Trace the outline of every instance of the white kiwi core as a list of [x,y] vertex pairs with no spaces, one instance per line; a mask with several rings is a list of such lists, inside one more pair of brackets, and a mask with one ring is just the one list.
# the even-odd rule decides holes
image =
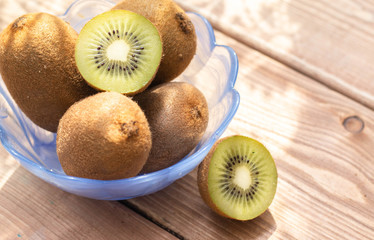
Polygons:
[[130,46],[123,40],[117,40],[110,44],[107,49],[107,58],[113,60],[123,61],[123,62],[127,61],[127,57],[130,50]]
[[250,170],[245,166],[240,166],[236,168],[234,176],[233,181],[235,184],[245,190],[249,188],[251,186],[252,180]]

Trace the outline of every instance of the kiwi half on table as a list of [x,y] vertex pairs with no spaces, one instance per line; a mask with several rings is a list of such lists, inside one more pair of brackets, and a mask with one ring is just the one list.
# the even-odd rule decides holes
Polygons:
[[260,143],[253,139],[243,136],[236,135],[224,138],[216,142],[215,144],[198,168],[198,183],[200,194],[209,207],[219,214],[226,217],[239,220],[247,220],[255,218],[264,212],[270,205],[275,195],[277,184],[277,171],[276,166],[272,157],[268,150]]
[[149,20],[142,16],[133,12],[124,10],[112,10],[103,13],[93,18],[84,26],[79,35],[75,51],[75,57],[78,68],[82,75],[91,87],[103,91],[113,91],[125,94],[130,96],[143,91],[151,82],[156,74],[161,61],[162,51],[162,43],[161,38],[157,29]]

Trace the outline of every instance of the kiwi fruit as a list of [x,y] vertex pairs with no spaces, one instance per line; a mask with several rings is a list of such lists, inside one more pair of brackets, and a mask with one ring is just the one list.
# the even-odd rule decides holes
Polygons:
[[74,49],[78,34],[70,25],[58,17],[45,13],[29,13],[18,18],[3,30],[0,35],[0,73],[6,86],[17,105],[30,120],[40,127],[52,132],[56,132],[59,120],[67,109],[75,102],[85,97],[98,92],[88,86],[77,69],[74,58]]
[[92,19],[84,26],[79,34],[75,50],[75,56],[77,65],[79,70],[89,85],[98,90],[105,91],[113,91],[125,94],[129,96],[133,95],[142,91],[150,84],[154,77],[160,64],[162,53],[162,45],[161,38],[157,29],[148,19],[136,13],[125,10],[111,10],[98,15]]
[[85,178],[108,180],[126,178],[136,176],[142,168],[148,158],[151,147],[151,134],[148,123],[143,112],[137,104],[128,97],[116,92],[101,92],[81,100],[70,107],[62,117],[58,127],[56,142],[56,149],[58,158],[65,173],[68,175]]
[[253,139],[245,136],[236,135],[223,138],[217,141],[199,166],[197,180],[200,194],[207,205],[220,215],[230,218],[240,220],[250,220],[262,214],[270,205],[275,195],[277,184],[277,168],[271,155],[264,145]]
[[172,0],[123,0],[113,7],[113,9],[124,9],[132,11],[142,15],[149,19],[159,30],[163,43],[163,57],[159,69],[155,78],[152,83],[153,86],[162,83],[171,81],[181,74],[188,66],[196,52],[197,43],[197,39],[194,26],[190,19],[182,8]]
[[195,87],[189,83],[181,82],[170,82],[155,86],[137,95],[133,98],[143,110],[149,123],[152,134],[152,149],[149,157],[141,172],[146,173],[157,171],[173,165],[184,157],[198,144],[206,130],[208,123],[209,115],[207,102],[203,94]]

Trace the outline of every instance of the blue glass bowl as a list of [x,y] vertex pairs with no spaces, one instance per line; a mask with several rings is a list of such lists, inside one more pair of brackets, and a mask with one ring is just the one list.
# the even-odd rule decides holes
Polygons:
[[[5,149],[19,161],[22,166],[35,175],[47,182],[61,189],[74,194],[90,198],[104,200],[118,200],[132,198],[153,193],[164,188],[193,170],[203,159],[209,151],[214,143],[223,133],[234,116],[239,105],[239,94],[234,88],[238,70],[238,61],[235,52],[229,47],[216,44],[213,29],[206,19],[196,13],[188,13],[196,29],[198,40],[197,52],[192,62],[182,75],[175,80],[188,82],[194,85],[204,93],[208,103],[210,114],[209,124],[206,132],[198,146],[176,164],[168,168],[155,172],[125,179],[113,180],[97,180],[74,177],[66,175],[63,171],[56,155],[56,135],[40,128],[31,122],[19,109],[9,94],[1,78],[0,79],[0,138]],[[104,0],[78,0],[72,4],[61,18],[70,23],[73,28],[79,31],[89,19],[111,8],[115,4]]]

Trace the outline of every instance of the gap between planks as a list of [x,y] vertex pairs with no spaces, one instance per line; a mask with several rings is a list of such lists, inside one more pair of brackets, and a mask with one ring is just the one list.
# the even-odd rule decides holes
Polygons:
[[[351,99],[372,110],[374,110],[374,103],[370,101],[371,96],[359,97],[366,94],[357,90],[356,88],[352,88],[338,77],[310,64],[296,56],[275,48],[260,38],[243,34],[237,34],[242,29],[235,30],[228,30],[227,27],[223,26],[211,16],[204,16],[210,23],[215,31],[217,30],[234,39],[240,43],[245,45],[279,62],[295,71],[304,75],[334,91],[335,91]],[[186,11],[196,12],[196,9],[181,2],[178,2],[183,8]],[[232,25],[232,29],[236,29],[236,27]]]
[[147,212],[138,207],[134,204],[126,200],[120,200],[119,202],[142,217],[156,225],[164,230],[168,232],[177,238],[182,240],[185,239],[184,237],[161,223],[148,214],[147,213]]

